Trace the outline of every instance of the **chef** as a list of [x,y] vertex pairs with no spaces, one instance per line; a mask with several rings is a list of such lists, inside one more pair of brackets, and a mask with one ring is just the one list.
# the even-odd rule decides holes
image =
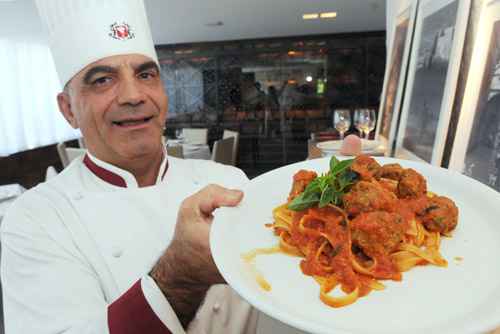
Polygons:
[[1,227],[2,260],[1,265],[6,333],[109,333],[113,334],[132,333],[164,334],[171,333],[255,333],[257,313],[225,284],[211,257],[208,240],[210,224],[218,207],[238,205],[243,195],[239,190],[248,180],[240,169],[200,160],[182,160],[167,156],[161,137],[167,111],[167,98],[160,78],[159,67],[142,0],[36,0],[40,15],[48,29],[55,65],[64,89],[57,97],[59,109],[70,125],[81,130],[89,152],[73,162],[59,175],[25,193],[9,210]]

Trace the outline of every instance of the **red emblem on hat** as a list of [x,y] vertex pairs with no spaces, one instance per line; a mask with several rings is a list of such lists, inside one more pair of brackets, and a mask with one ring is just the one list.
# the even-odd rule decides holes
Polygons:
[[134,38],[135,36],[131,30],[130,26],[126,23],[124,21],[121,25],[115,22],[111,25],[110,26],[111,31],[109,34],[109,36],[115,39],[122,40],[126,40]]

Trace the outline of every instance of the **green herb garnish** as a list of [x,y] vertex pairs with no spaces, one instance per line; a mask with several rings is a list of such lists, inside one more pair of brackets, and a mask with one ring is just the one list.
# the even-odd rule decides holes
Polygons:
[[348,191],[350,187],[357,179],[358,175],[350,169],[350,167],[355,159],[351,159],[340,161],[334,156],[330,159],[330,170],[326,173],[314,179],[306,188],[302,193],[289,203],[288,208],[295,211],[301,211],[313,206],[317,205],[321,208],[329,204],[339,205],[341,203],[343,195]]

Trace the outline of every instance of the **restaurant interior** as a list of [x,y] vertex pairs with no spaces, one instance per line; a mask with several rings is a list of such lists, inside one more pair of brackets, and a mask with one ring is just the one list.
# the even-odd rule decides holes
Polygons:
[[[449,169],[468,176],[500,192],[500,106],[497,102],[500,95],[500,20],[488,12],[500,12],[500,5],[494,1],[484,0],[426,1],[408,0],[230,0],[208,1],[186,0],[145,0],[163,84],[168,96],[168,113],[163,136],[168,155],[186,159],[204,159],[238,167],[251,179],[288,164],[334,155],[342,155],[342,140],[351,134],[362,138],[362,153],[378,157],[391,157],[420,162]],[[80,131],[71,128],[58,111],[56,96],[61,90],[44,31],[33,0],[0,0],[0,221],[12,202],[24,192],[57,175],[87,151]]]

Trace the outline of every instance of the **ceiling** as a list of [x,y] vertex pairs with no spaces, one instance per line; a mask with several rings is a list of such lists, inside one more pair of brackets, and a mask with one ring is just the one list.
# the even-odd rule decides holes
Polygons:
[[[156,44],[171,44],[189,42],[229,40],[271,37],[366,31],[385,30],[386,23],[385,18],[386,0],[201,0],[145,0],[152,28],[153,37]],[[302,14],[320,12],[335,11],[339,14],[336,19],[302,21]],[[212,27],[205,25],[221,21],[224,25]]]
[[[193,42],[231,40],[257,38],[350,32],[385,30],[386,0],[145,0],[155,44],[169,44]],[[0,37],[21,36],[33,39],[44,39],[41,26],[33,0],[24,0],[4,1],[0,0]],[[302,21],[302,14],[335,10],[338,14],[336,19]],[[207,24],[219,22],[223,22],[222,26],[207,26]]]

